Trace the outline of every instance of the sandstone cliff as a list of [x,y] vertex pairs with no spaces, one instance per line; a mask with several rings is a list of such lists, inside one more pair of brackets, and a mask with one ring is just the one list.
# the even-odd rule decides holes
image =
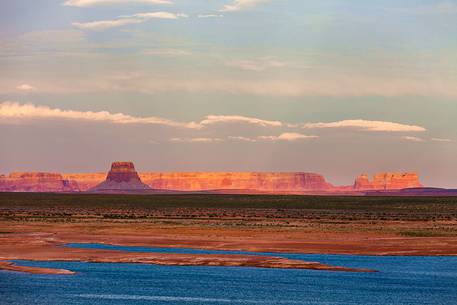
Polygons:
[[320,174],[299,172],[163,172],[145,172],[137,174],[132,162],[114,162],[109,173],[67,174],[61,175],[57,173],[12,173],[8,176],[0,176],[0,191],[60,192],[83,191],[93,190],[97,187],[96,191],[118,190],[127,189],[134,191],[151,190],[191,191],[221,191],[247,193],[263,192],[268,193],[337,193],[356,194],[364,191],[377,190],[397,190],[407,188],[421,187],[417,173],[377,173],[372,180],[366,175],[360,175],[352,186],[334,186],[329,183]]
[[57,173],[33,172],[14,172],[7,176],[0,177],[0,191],[21,192],[76,192],[80,191],[78,185],[75,181],[64,179],[61,174]]
[[384,173],[378,173],[374,175],[373,180],[370,180],[367,174],[363,174],[356,178],[354,185],[354,190],[362,191],[365,190],[398,190],[408,188],[413,188],[422,187],[422,184],[420,183],[418,175],[415,173],[398,173],[386,172]]
[[330,190],[333,186],[325,181],[324,177],[318,174],[310,173],[284,173],[262,172],[169,172],[167,173],[140,173],[140,176],[143,181],[154,189],[186,191],[230,190],[248,190],[266,192],[300,192],[323,191]]
[[105,181],[88,190],[89,192],[104,193],[133,192],[139,192],[151,190],[149,186],[143,183],[137,173],[132,162],[113,162],[111,166],[111,170],[109,171]]

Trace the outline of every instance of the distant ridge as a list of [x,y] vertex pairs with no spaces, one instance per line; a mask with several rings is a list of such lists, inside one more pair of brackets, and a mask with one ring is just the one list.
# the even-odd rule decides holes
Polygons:
[[346,195],[361,196],[457,196],[457,190],[449,189],[424,187],[420,182],[419,176],[413,172],[386,172],[376,173],[371,180],[365,173],[357,177],[353,185],[335,186],[326,181],[325,177],[317,173],[303,172],[143,172],[137,173],[132,161],[120,162],[112,162],[108,175],[102,172],[94,173],[74,173],[66,174],[39,172],[12,173],[8,175],[0,175],[0,192],[71,192],[135,194],[154,194],[158,193],[167,194],[254,194],[301,195],[333,195],[342,196]]

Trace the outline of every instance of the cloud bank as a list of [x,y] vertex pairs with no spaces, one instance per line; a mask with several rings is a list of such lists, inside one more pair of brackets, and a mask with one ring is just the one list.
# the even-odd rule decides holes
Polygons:
[[141,13],[130,15],[119,16],[118,19],[87,22],[83,23],[77,22],[72,23],[73,26],[79,29],[86,30],[104,30],[112,28],[117,27],[123,26],[131,24],[138,24],[143,23],[151,19],[172,19],[184,18],[188,17],[186,14],[165,12],[160,11],[158,12],[153,12]]
[[318,129],[327,128],[353,128],[361,130],[369,131],[386,132],[422,132],[427,130],[423,127],[414,125],[409,125],[391,122],[381,121],[371,121],[358,119],[356,120],[344,120],[335,122],[325,123],[320,122],[318,123],[307,123],[303,125],[303,128],[311,129],[314,128]]
[[57,108],[51,108],[47,106],[37,106],[33,104],[22,104],[15,102],[4,102],[0,104],[0,120],[7,122],[11,121],[39,119],[62,119],[79,120],[99,122],[104,122],[118,124],[139,124],[162,125],[174,127],[178,127],[192,129],[201,129],[211,125],[233,123],[254,125],[262,127],[279,127],[283,124],[278,121],[272,121],[249,117],[233,115],[229,116],[219,115],[209,115],[199,122],[179,122],[158,117],[141,117],[133,116],[121,113],[111,113],[107,111],[98,111],[100,112],[86,111],[64,110]]

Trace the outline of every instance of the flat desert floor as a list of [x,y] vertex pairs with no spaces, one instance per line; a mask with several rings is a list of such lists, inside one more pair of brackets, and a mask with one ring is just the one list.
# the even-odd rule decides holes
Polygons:
[[128,262],[169,265],[246,266],[257,267],[319,269],[338,271],[373,271],[361,269],[357,270],[348,268],[261,255],[193,254],[140,253],[95,249],[83,249],[64,247],[68,243],[100,243],[118,245],[265,252],[377,255],[457,255],[457,197],[343,197],[244,195],[98,195],[76,194],[10,193],[0,193],[0,269],[15,270],[38,273],[70,273],[65,270],[23,270],[9,261],[14,260],[70,260],[94,262]]

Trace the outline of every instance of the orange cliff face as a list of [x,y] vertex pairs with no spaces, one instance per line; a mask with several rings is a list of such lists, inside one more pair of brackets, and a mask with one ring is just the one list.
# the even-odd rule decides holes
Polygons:
[[78,184],[74,181],[64,179],[61,174],[57,173],[31,172],[14,172],[6,176],[0,176],[0,191],[23,192],[74,192],[80,191]]
[[94,187],[105,180],[107,176],[107,174],[103,172],[98,172],[100,173],[78,173],[62,174],[65,180],[75,181],[78,185],[81,191],[86,191],[89,189]]
[[269,193],[284,193],[295,194],[306,193],[311,194],[352,193],[356,194],[367,190],[396,190],[422,186],[416,173],[377,173],[371,181],[367,175],[362,175],[357,178],[353,186],[334,186],[327,182],[323,176],[313,173],[293,172],[278,173],[274,172],[150,172],[136,173],[132,162],[114,162],[109,173],[66,174],[50,173],[12,173],[8,176],[0,176],[0,191],[39,192],[66,192],[87,191],[106,181],[119,183],[142,182],[154,190],[187,191],[210,191],[250,193],[262,192]]
[[398,173],[387,172],[383,173],[379,173],[375,174],[371,182],[367,174],[363,174],[356,178],[354,185],[354,190],[358,191],[371,190],[398,190],[408,188],[422,187],[423,185],[420,183],[418,175],[415,173]]
[[[225,190],[238,190],[270,192],[297,192],[328,191],[333,189],[332,185],[325,181],[324,177],[318,174],[310,173],[284,173],[262,172],[260,173],[250,172],[148,172],[144,172],[138,174],[142,182],[157,190],[194,191]],[[107,176],[105,173],[96,173],[94,174],[64,174],[64,178],[76,181],[82,191],[88,190],[103,182]]]
[[325,181],[324,177],[318,174],[312,173],[285,173],[263,172],[171,172],[167,173],[140,173],[140,178],[153,189],[187,191],[230,190],[248,190],[266,192],[301,192],[324,191],[330,190],[334,187]]

